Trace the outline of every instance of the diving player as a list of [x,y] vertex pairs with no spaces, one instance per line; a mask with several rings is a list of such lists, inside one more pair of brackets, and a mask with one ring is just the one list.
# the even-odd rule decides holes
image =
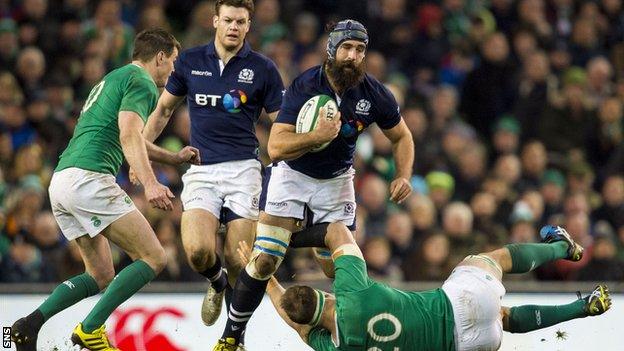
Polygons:
[[[466,257],[454,270],[441,288],[422,292],[402,291],[374,281],[368,277],[362,254],[349,232],[334,231],[326,236],[326,244],[331,249],[336,271],[332,294],[304,286],[294,286],[285,290],[273,276],[266,290],[273,304],[286,323],[298,332],[304,341],[317,351],[343,350],[457,351],[497,350],[500,346],[504,330],[513,333],[525,333],[577,318],[601,315],[611,307],[611,301],[607,285],[598,285],[590,295],[566,305],[552,306],[526,305],[508,308],[500,305],[506,291],[501,282],[503,273],[525,273],[545,263],[558,259],[581,260],[583,248],[573,241],[564,228],[546,225],[540,232],[543,243],[533,244],[511,244],[495,251]],[[242,257],[249,257],[249,248],[241,242],[239,253]]]

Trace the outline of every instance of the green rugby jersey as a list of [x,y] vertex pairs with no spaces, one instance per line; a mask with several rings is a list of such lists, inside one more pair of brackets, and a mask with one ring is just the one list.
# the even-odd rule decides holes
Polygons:
[[123,161],[123,154],[119,136],[118,115],[119,111],[131,111],[136,113],[146,122],[151,112],[155,109],[159,95],[158,89],[150,75],[142,68],[132,63],[109,72],[98,84],[93,87],[82,110],[72,138],[61,156],[55,171],[59,171],[70,167],[74,167],[102,173],[117,174]]
[[419,292],[408,292],[395,289],[374,281],[368,277],[365,262],[356,256],[342,255],[335,260],[336,277],[334,283],[334,291],[337,301],[336,312],[338,335],[338,346],[334,345],[330,332],[322,328],[315,328],[309,333],[308,343],[316,351],[341,350],[392,351],[426,350],[437,351],[454,350],[454,323],[452,306],[446,295],[441,289]]

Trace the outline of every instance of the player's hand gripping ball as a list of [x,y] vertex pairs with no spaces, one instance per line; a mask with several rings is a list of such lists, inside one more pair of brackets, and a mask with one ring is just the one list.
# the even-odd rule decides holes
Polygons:
[[[324,108],[326,112],[326,118],[332,121],[335,117],[339,116],[338,107],[335,101],[329,95],[317,95],[306,101],[300,110],[297,118],[296,127],[296,133],[307,133],[316,129],[318,125],[321,108]],[[322,150],[328,146],[331,141],[331,139],[314,148],[309,152],[317,152]]]

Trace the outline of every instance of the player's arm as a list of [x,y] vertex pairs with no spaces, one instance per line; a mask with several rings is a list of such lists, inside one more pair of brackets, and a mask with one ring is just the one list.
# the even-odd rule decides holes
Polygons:
[[153,206],[166,210],[172,210],[172,205],[170,198],[174,197],[168,188],[157,181],[149,162],[147,151],[145,144],[145,140],[141,132],[143,128],[143,121],[138,113],[130,111],[120,111],[118,117],[118,124],[120,132],[120,141],[124,155],[130,166],[135,172],[138,179],[145,187],[145,193],[148,200]]
[[190,146],[185,147],[176,153],[172,152],[160,147],[149,141],[145,140],[146,149],[148,154],[149,160],[172,165],[179,165],[184,163],[199,164],[201,163],[199,151],[197,148]]
[[332,140],[337,136],[341,126],[340,113],[339,111],[334,118],[329,120],[326,117],[326,109],[320,108],[317,127],[313,130],[307,133],[297,133],[294,125],[286,123],[274,123],[271,130],[268,143],[268,151],[269,155],[274,162],[285,160],[295,159],[310,151],[317,146]]
[[179,104],[183,100],[184,96],[177,96],[172,94],[165,88],[158,100],[156,108],[150,115],[143,131],[143,135],[147,141],[152,142],[160,135],[167,124],[172,114]]
[[310,331],[312,327],[308,325],[304,325],[293,322],[288,316],[281,306],[281,298],[284,293],[285,289],[278,281],[275,277],[271,277],[268,283],[266,291],[269,296],[272,303],[274,307],[282,319],[292,328],[297,332],[306,343],[308,342],[308,336]]
[[393,154],[396,166],[396,173],[395,178],[390,185],[390,200],[400,203],[408,197],[412,190],[410,182],[413,167],[414,157],[414,145],[412,136],[407,126],[401,117],[400,123],[391,128],[382,130],[386,137],[392,142]]

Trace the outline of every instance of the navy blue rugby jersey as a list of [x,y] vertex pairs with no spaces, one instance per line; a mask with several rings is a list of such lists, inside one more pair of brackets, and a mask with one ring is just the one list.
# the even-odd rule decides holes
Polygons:
[[253,51],[246,42],[236,55],[224,66],[216,52],[214,42],[211,43],[186,50],[181,53],[175,63],[175,70],[169,78],[165,88],[172,94],[178,96],[186,95],[191,123],[190,144],[200,150],[202,164],[212,164],[229,161],[258,158],[258,143],[255,133],[255,126],[263,107],[268,114],[280,109],[284,87],[276,66],[269,58]]
[[341,115],[342,126],[338,135],[324,150],[314,153],[307,153],[296,159],[287,161],[288,166],[311,177],[319,179],[329,179],[344,173],[352,166],[357,138],[369,125],[375,122],[381,129],[389,129],[397,125],[401,119],[399,108],[395,99],[391,92],[381,83],[367,73],[362,82],[344,92],[342,97],[338,98],[330,86],[322,66],[316,66],[304,72],[296,78],[285,93],[280,111],[275,122],[295,125],[299,111],[305,102],[314,96],[321,94],[332,96],[338,104]]

